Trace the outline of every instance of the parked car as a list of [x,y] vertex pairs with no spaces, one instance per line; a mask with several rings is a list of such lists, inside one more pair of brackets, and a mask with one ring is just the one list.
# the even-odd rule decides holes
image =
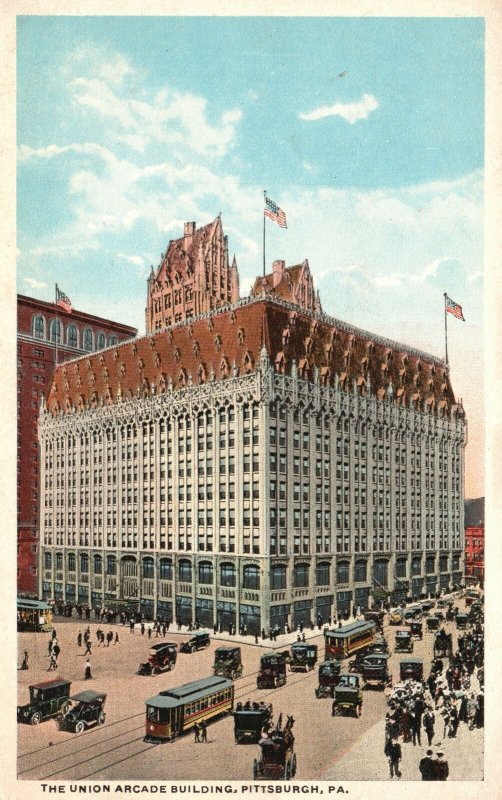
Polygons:
[[180,652],[187,653],[193,653],[199,650],[210,646],[210,641],[209,632],[197,632],[187,641],[181,643],[180,648]]
[[215,658],[213,668],[213,672],[215,676],[222,676],[234,680],[242,676],[243,668],[241,657],[241,647],[218,647],[215,651]]
[[170,671],[175,666],[177,657],[177,644],[169,642],[164,643],[154,644],[150,649],[148,661],[141,663],[138,670],[138,674],[143,675],[157,675],[164,671]]
[[318,676],[319,683],[315,691],[316,698],[330,697],[334,698],[334,690],[340,674],[341,668],[341,663],[338,661],[332,660],[328,660],[321,663],[319,667]]
[[77,733],[81,733],[87,728],[96,725],[103,725],[105,721],[106,715],[104,711],[104,706],[107,694],[90,690],[86,690],[70,697],[70,708],[63,715],[61,722],[61,727],[66,730]]
[[422,681],[423,677],[423,659],[419,658],[410,657],[400,661],[400,680],[403,681],[408,679],[412,679],[418,681]]
[[18,706],[17,711],[17,718],[18,722],[29,723],[35,725],[46,719],[53,717],[68,710],[70,706],[69,700],[71,681],[63,679],[56,679],[33,685],[29,687],[30,695],[30,699],[29,703],[23,706]]
[[291,672],[302,671],[307,672],[314,668],[317,661],[317,654],[318,646],[314,644],[299,642],[294,642],[291,647],[291,653],[289,663],[289,667]]
[[354,713],[357,717],[361,717],[363,699],[362,690],[362,676],[354,674],[342,674],[339,679],[335,689],[334,699],[332,705],[332,715],[345,714]]
[[361,664],[361,671],[363,679],[363,689],[370,687],[374,687],[382,690],[391,683],[392,677],[389,673],[388,666],[389,654],[385,653],[371,653],[364,658]]
[[401,629],[396,632],[395,645],[395,652],[413,652],[413,640],[411,635],[411,631],[408,627],[408,629]]

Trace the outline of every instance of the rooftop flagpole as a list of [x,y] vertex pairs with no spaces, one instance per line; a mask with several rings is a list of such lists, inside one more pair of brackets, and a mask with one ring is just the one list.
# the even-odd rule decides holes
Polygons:
[[55,337],[55,365],[57,368],[58,360],[58,347],[59,329],[58,306],[58,287],[56,282],[55,287],[55,302],[56,314]]
[[447,334],[447,294],[445,291],[444,296],[444,300],[445,304],[444,308],[445,326],[445,360],[447,366],[448,364],[448,357]]
[[[265,277],[266,273],[266,267],[265,244],[265,229],[266,231],[265,224],[266,222],[264,210],[263,212],[263,277]],[[264,204],[266,207],[266,190],[264,190]]]

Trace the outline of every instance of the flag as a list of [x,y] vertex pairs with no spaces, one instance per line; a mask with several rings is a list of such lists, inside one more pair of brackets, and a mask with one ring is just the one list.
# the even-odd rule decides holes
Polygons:
[[56,304],[64,310],[70,314],[72,310],[72,305],[70,300],[56,285]]
[[278,207],[274,201],[267,197],[265,197],[265,201],[266,205],[264,211],[265,216],[276,222],[279,226],[283,228],[287,228],[286,216],[284,211]]
[[446,295],[445,294],[446,302],[446,312],[450,313],[460,320],[465,321],[462,310],[462,307]]

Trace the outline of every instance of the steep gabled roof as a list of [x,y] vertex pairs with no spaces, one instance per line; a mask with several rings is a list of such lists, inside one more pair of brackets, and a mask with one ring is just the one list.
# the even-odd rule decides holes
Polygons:
[[191,236],[185,236],[170,241],[165,255],[155,275],[156,280],[168,280],[174,283],[177,272],[182,283],[187,279],[189,270],[193,268],[200,256],[204,257],[219,227],[221,228],[221,220],[218,216],[215,220],[200,228],[194,230]]

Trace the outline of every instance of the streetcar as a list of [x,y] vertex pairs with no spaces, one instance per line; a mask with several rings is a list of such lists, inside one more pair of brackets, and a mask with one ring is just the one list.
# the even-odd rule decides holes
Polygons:
[[164,741],[171,741],[201,722],[232,711],[233,707],[234,693],[233,683],[230,679],[220,676],[212,676],[163,691],[146,701],[145,742],[157,743]]
[[17,631],[27,631],[46,632],[52,630],[52,608],[47,602],[23,598],[17,598]]
[[358,621],[335,629],[326,631],[325,638],[325,660],[333,659],[340,660],[345,658],[363,648],[366,648],[374,642],[376,634],[376,625],[374,621]]

